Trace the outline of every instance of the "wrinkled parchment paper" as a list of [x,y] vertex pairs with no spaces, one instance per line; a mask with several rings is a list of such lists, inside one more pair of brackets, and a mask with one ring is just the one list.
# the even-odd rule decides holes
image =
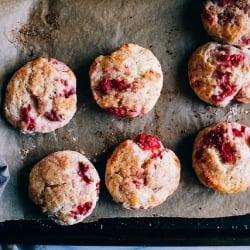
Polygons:
[[[247,214],[250,210],[249,192],[238,194],[220,194],[201,185],[196,178],[191,166],[192,143],[197,132],[206,126],[219,121],[235,121],[250,125],[249,117],[250,105],[234,103],[225,108],[212,107],[199,100],[192,91],[188,83],[187,74],[187,61],[192,51],[199,45],[210,39],[203,30],[200,19],[200,1],[186,0],[143,0],[133,1],[112,0],[108,1],[94,0],[77,0],[73,1],[59,0],[1,0],[0,5],[0,72],[1,104],[2,104],[7,83],[14,72],[25,63],[39,56],[48,56],[56,58],[68,64],[77,76],[78,111],[69,124],[53,133],[45,134],[25,135],[10,126],[5,120],[1,110],[0,125],[0,151],[9,167],[11,178],[0,199],[0,221],[15,219],[35,219],[44,218],[39,209],[30,202],[27,192],[28,175],[32,166],[43,157],[52,152],[65,149],[82,150],[95,165],[102,179],[102,186],[100,199],[90,220],[115,217],[216,217]],[[105,161],[116,145],[128,138],[132,138],[141,132],[151,133],[159,136],[165,146],[175,151],[182,163],[181,181],[178,190],[159,207],[146,211],[129,211],[113,202],[104,185]],[[108,54],[125,42],[136,43],[151,50],[161,62],[164,74],[164,86],[159,100],[154,109],[143,117],[130,120],[117,118],[99,108],[93,100],[89,86],[88,69],[95,57],[101,54]]]

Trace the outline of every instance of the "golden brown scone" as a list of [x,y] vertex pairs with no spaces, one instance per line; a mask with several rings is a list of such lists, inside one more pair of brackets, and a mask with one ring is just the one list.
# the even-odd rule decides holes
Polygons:
[[62,127],[68,123],[76,112],[77,97],[76,94],[76,79],[74,73],[64,63],[52,58],[39,58],[29,62],[19,69],[12,77],[7,86],[6,95],[4,105],[5,118],[15,127],[19,127],[22,132],[28,133],[32,133],[36,132],[45,133],[51,132],[58,128]]
[[163,76],[161,66],[158,60],[151,51],[138,45],[129,43],[122,46],[108,56],[99,56],[95,59],[90,68],[89,73],[91,83],[91,87],[94,99],[100,107],[110,112],[119,117],[131,117],[142,116],[151,110],[154,106],[159,98],[163,83]]
[[188,73],[190,85],[198,97],[202,100],[212,105],[220,107],[224,107],[229,104],[233,100],[237,100],[246,103],[250,103],[250,55],[247,49],[239,49],[230,45],[225,45],[213,42],[209,42],[197,48],[192,54],[188,63]]
[[202,22],[205,29],[208,33],[210,35],[219,41],[229,44],[236,45],[236,46],[249,48],[250,46],[250,0],[206,0],[203,2],[202,13]]
[[250,128],[244,125],[241,125],[237,123],[221,122],[205,128],[199,132],[194,142],[192,158],[193,166],[198,178],[205,186],[224,193],[236,193],[244,191],[248,189],[250,185],[250,180],[249,176],[250,168]]
[[177,189],[180,179],[180,162],[174,152],[164,147],[158,138],[152,135],[144,134],[139,134],[134,140],[129,139],[118,145],[109,159],[106,166],[105,181],[107,187],[113,199],[127,209],[145,209],[152,208],[161,204]]
[[82,221],[93,212],[94,209],[99,198],[100,184],[100,179],[96,170],[90,161],[83,155],[74,151],[67,150],[65,151],[58,151],[47,156],[38,162],[32,169],[29,176],[29,195],[33,202],[41,207],[43,212],[47,214],[50,219],[61,225],[71,225]]

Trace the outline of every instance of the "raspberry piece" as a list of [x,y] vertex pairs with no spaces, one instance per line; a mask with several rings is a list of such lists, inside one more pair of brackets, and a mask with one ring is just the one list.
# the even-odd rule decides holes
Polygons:
[[221,93],[216,95],[212,95],[212,100],[216,102],[220,102],[222,101],[229,96],[231,96],[236,90],[236,86],[232,85],[229,80],[230,78],[230,72],[226,72],[218,71],[216,76]]
[[144,173],[140,174],[142,175],[135,177],[132,181],[134,185],[135,183],[136,188],[139,189],[145,186],[146,184],[147,186],[147,175]]
[[245,56],[241,54],[231,54],[233,55],[225,54],[220,54],[219,56],[218,54],[217,60],[222,63],[222,65],[226,67],[237,66],[245,59]]
[[89,202],[86,202],[83,204],[77,206],[75,210],[71,210],[71,214],[73,215],[74,219],[76,219],[78,215],[86,215],[88,213],[92,206],[92,202],[91,201],[87,201]]
[[113,107],[105,109],[110,112],[114,115],[118,117],[125,117],[126,115],[126,109],[117,107]]
[[27,125],[27,130],[31,130],[30,131],[34,130],[34,129],[36,125],[34,118],[33,118],[30,116],[31,106],[29,103],[27,106],[22,108],[21,111],[22,115],[22,119]]
[[44,113],[44,116],[50,121],[58,121],[62,120],[62,116],[57,114],[55,111],[55,109],[54,111],[53,109],[49,112]]
[[243,37],[242,40],[243,44],[248,45],[250,44],[250,38],[248,37]]
[[246,127],[245,126],[241,126],[241,129],[239,130],[235,128],[232,129],[233,135],[236,137],[243,137],[243,136],[245,132]]
[[67,72],[69,69],[65,64],[53,58],[48,58],[48,60],[49,64],[58,70],[62,71],[63,72]]
[[224,137],[224,135],[226,132],[224,128],[222,127],[218,127],[213,130],[212,130],[207,134],[204,137],[201,143],[202,144],[202,148],[196,152],[195,156],[198,160],[202,160],[202,158],[203,152],[206,147],[215,147],[219,152],[221,160],[225,163],[231,163],[235,162],[236,159],[235,154],[236,153],[235,149],[231,146],[230,142],[227,142]]
[[129,83],[125,80],[110,79],[104,78],[103,78],[100,84],[101,92],[102,90],[103,94],[107,94],[111,91],[114,90],[120,92],[125,91],[130,87]]
[[87,175],[87,173],[89,169],[90,168],[88,164],[80,162],[79,163],[78,171],[77,173],[84,181],[85,182],[88,184],[92,182],[91,178]]
[[64,89],[63,93],[64,91],[63,95],[64,94],[65,99],[66,98],[67,98],[71,96],[72,95],[76,94],[76,90],[77,89],[73,88],[69,90]]
[[68,86],[68,81],[64,79],[60,79],[60,83],[66,87]]
[[139,145],[143,150],[148,150],[152,151],[161,149],[162,147],[161,143],[158,138],[152,135],[143,134],[139,134],[134,140],[135,143]]

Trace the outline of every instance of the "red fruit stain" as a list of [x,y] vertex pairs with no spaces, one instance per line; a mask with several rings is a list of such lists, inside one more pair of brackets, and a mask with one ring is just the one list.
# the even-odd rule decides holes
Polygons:
[[222,162],[227,163],[234,163],[236,159],[235,155],[236,151],[235,150],[230,143],[231,142],[227,142],[224,136],[226,132],[225,128],[218,126],[213,130],[209,131],[204,137],[201,143],[202,144],[202,148],[198,150],[195,154],[195,156],[198,160],[202,160],[203,151],[207,148],[209,147],[213,147],[219,151],[220,159],[221,157]]
[[31,106],[29,103],[26,107],[22,107],[21,111],[22,115],[22,119],[27,125],[27,130],[30,130],[31,131],[35,129],[36,124],[34,118],[33,118],[30,116]]
[[49,64],[58,70],[65,72],[69,71],[68,70],[68,67],[63,63],[53,58],[48,58],[48,60]]
[[89,202],[86,202],[83,204],[77,206],[75,210],[71,210],[70,212],[73,216],[75,220],[76,219],[78,215],[86,215],[88,213],[92,206],[92,202],[91,201],[87,201]]
[[246,127],[245,126],[241,126],[240,130],[239,130],[235,128],[232,129],[233,135],[236,137],[243,137],[243,136],[245,132]]
[[45,112],[44,115],[49,121],[60,121],[62,120],[62,116],[56,113],[56,111],[52,109],[50,112]]
[[137,187],[135,188],[139,189],[147,185],[147,175],[144,173],[143,172],[140,176],[136,176],[132,181],[132,183]]
[[219,6],[223,6],[234,2],[234,0],[215,0],[218,4]]
[[126,109],[117,107],[113,107],[105,109],[110,112],[114,115],[118,117],[125,117],[126,115]]
[[220,88],[220,92],[219,94],[215,94],[211,97],[213,101],[217,102],[221,102],[222,101],[229,96],[231,96],[236,90],[236,86],[232,85],[230,82],[230,72],[227,72],[217,71],[216,76],[219,88]]
[[100,191],[101,183],[99,182],[96,183],[96,187],[97,195],[101,194],[100,193]]
[[63,92],[64,97],[67,98],[71,96],[72,95],[76,94],[76,89],[74,88],[69,89],[71,90],[64,89]]
[[130,86],[128,82],[125,80],[111,79],[103,78],[100,84],[100,88],[103,94],[107,94],[114,90],[118,92],[126,91]]
[[244,37],[243,36],[242,41],[244,45],[249,45],[250,43],[250,38],[248,37]]
[[90,167],[89,164],[81,162],[79,162],[78,172],[77,173],[83,180],[85,182],[88,184],[92,182],[92,179],[87,175],[87,171],[88,172]]
[[66,87],[68,86],[68,81],[64,79],[60,79],[60,83]]

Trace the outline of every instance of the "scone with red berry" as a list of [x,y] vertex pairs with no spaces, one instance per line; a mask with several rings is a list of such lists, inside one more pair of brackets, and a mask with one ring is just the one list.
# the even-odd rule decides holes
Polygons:
[[193,167],[199,179],[205,186],[224,193],[236,193],[246,191],[250,186],[250,180],[249,176],[250,168],[250,127],[233,122],[221,122],[203,129],[199,132],[194,142],[192,158]]
[[220,107],[224,107],[230,103],[230,101],[235,100],[246,103],[250,103],[250,55],[247,50],[239,49],[230,45],[225,45],[213,42],[209,42],[197,48],[192,54],[188,63],[188,74],[191,87],[200,99],[212,105]]
[[33,202],[41,207],[42,211],[47,214],[50,219],[61,225],[71,225],[81,222],[93,212],[99,198],[100,184],[100,179],[98,174],[92,163],[83,155],[75,151],[66,150],[52,153],[41,160],[33,167],[29,175],[29,185],[28,189],[30,198]]
[[32,133],[36,132],[45,133],[51,132],[66,125],[72,118],[76,111],[77,104],[76,87],[76,79],[74,73],[64,63],[52,58],[38,58],[33,61],[29,62],[19,69],[12,77],[7,86],[4,107],[5,117],[14,127],[18,127],[23,132],[28,133]]
[[142,116],[151,110],[154,106],[159,98],[163,83],[163,76],[161,66],[158,60],[151,51],[138,45],[129,43],[131,44],[125,44],[109,55],[105,56],[101,55],[96,58],[92,64],[89,71],[92,92],[95,100],[100,107],[110,112],[119,117],[128,117],[132,118],[138,116]]
[[118,145],[107,162],[105,176],[105,183],[108,190],[115,201],[128,209],[147,209],[152,208],[161,204],[172,194],[175,192],[179,184],[180,178],[180,162],[174,152],[164,147],[160,140],[155,136],[147,134],[140,134],[134,139],[128,139]]
[[208,33],[210,35],[219,41],[229,44],[235,45],[241,47],[245,47],[250,48],[250,0],[206,0],[203,2],[202,13],[202,22],[205,29]]

